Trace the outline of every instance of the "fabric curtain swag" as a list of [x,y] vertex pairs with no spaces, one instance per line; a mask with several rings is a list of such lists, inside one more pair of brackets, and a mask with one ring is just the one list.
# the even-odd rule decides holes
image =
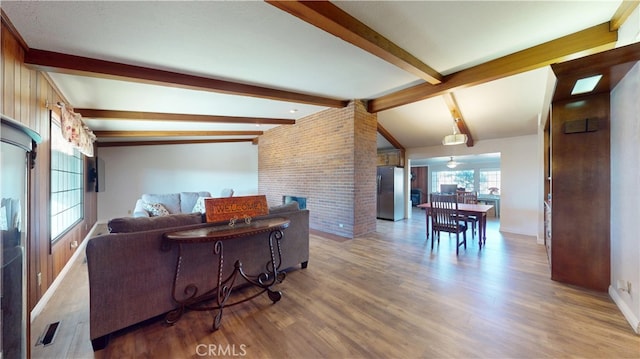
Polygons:
[[80,152],[89,157],[94,157],[93,144],[96,139],[95,134],[83,123],[81,115],[70,110],[62,104],[61,109],[62,114],[61,119],[61,129],[63,138],[77,148]]

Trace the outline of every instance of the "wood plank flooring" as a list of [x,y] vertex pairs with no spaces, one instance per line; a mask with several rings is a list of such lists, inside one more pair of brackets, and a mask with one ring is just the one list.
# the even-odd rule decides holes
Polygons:
[[[416,209],[411,220],[395,222],[379,221],[376,232],[353,240],[339,241],[315,234],[311,234],[309,268],[293,270],[278,287],[283,293],[283,300],[273,305],[266,296],[225,310],[220,330],[211,333],[212,314],[204,312],[188,312],[173,326],[166,326],[161,318],[135,326],[112,337],[107,349],[93,353],[88,332],[88,286],[84,258],[79,259],[50,302],[32,325],[32,358],[188,358],[211,357],[286,358],[547,358],[571,357],[588,358],[640,358],[640,341],[607,294],[588,291],[551,281],[549,267],[544,246],[536,244],[534,238],[500,234],[497,221],[489,221],[486,247],[479,251],[477,242],[470,241],[466,250],[455,256],[455,239],[444,234],[433,252],[425,238],[424,213]],[[54,321],[61,321],[61,327],[53,344],[45,346],[35,344],[45,325]]]

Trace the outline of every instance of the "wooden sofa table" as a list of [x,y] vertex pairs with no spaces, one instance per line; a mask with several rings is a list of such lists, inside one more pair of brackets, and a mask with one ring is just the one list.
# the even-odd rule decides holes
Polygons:
[[[245,221],[227,224],[213,223],[209,226],[188,230],[164,233],[163,249],[167,249],[174,245],[178,245],[178,255],[172,289],[173,299],[178,303],[178,307],[168,313],[165,319],[167,323],[173,324],[180,318],[185,309],[208,311],[218,310],[213,322],[213,331],[217,330],[220,326],[224,306],[227,307],[248,301],[266,292],[274,304],[281,299],[282,292],[271,289],[275,284],[284,281],[285,272],[279,272],[282,256],[280,242],[283,237],[283,230],[289,226],[290,220],[286,218],[278,218],[262,219],[251,221],[250,218]],[[178,281],[183,260],[183,245],[197,245],[202,243],[214,243],[213,255],[217,261],[217,270],[216,287],[198,295],[199,290],[194,284],[190,284],[184,289],[185,293],[191,293],[186,299],[178,299],[176,293]],[[240,259],[235,259],[234,269],[225,277],[223,273],[224,249],[224,242],[265,232],[265,245],[268,245],[271,258],[264,272],[255,275],[245,274]],[[248,283],[261,289],[258,293],[232,303],[227,303],[238,275],[245,279]],[[213,304],[206,304],[213,301]]]

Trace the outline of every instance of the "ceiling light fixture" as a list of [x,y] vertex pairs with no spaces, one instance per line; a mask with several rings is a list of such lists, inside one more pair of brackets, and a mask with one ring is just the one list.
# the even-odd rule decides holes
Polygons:
[[446,166],[451,169],[456,168],[459,163],[453,160],[453,157],[450,157],[450,160],[447,162]]
[[457,126],[458,119],[456,118],[454,121],[453,130],[453,134],[449,135],[447,135],[443,138],[442,143],[444,145],[457,145],[466,143],[468,138],[466,134],[462,134],[458,133]]
[[571,92],[571,96],[572,95],[587,93],[593,91],[599,82],[603,75],[595,75],[590,77],[584,78],[577,80]]

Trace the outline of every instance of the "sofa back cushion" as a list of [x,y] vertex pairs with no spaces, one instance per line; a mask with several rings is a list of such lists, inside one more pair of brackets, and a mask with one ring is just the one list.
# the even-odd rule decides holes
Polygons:
[[198,192],[180,192],[180,205],[182,213],[192,213],[195,206],[199,197],[211,197],[210,192],[206,191],[202,191]]
[[176,227],[187,225],[203,223],[203,216],[199,213],[190,213],[186,214],[176,214],[167,216],[153,217],[124,217],[111,219],[108,223],[110,233],[120,233],[137,232],[163,228]]

